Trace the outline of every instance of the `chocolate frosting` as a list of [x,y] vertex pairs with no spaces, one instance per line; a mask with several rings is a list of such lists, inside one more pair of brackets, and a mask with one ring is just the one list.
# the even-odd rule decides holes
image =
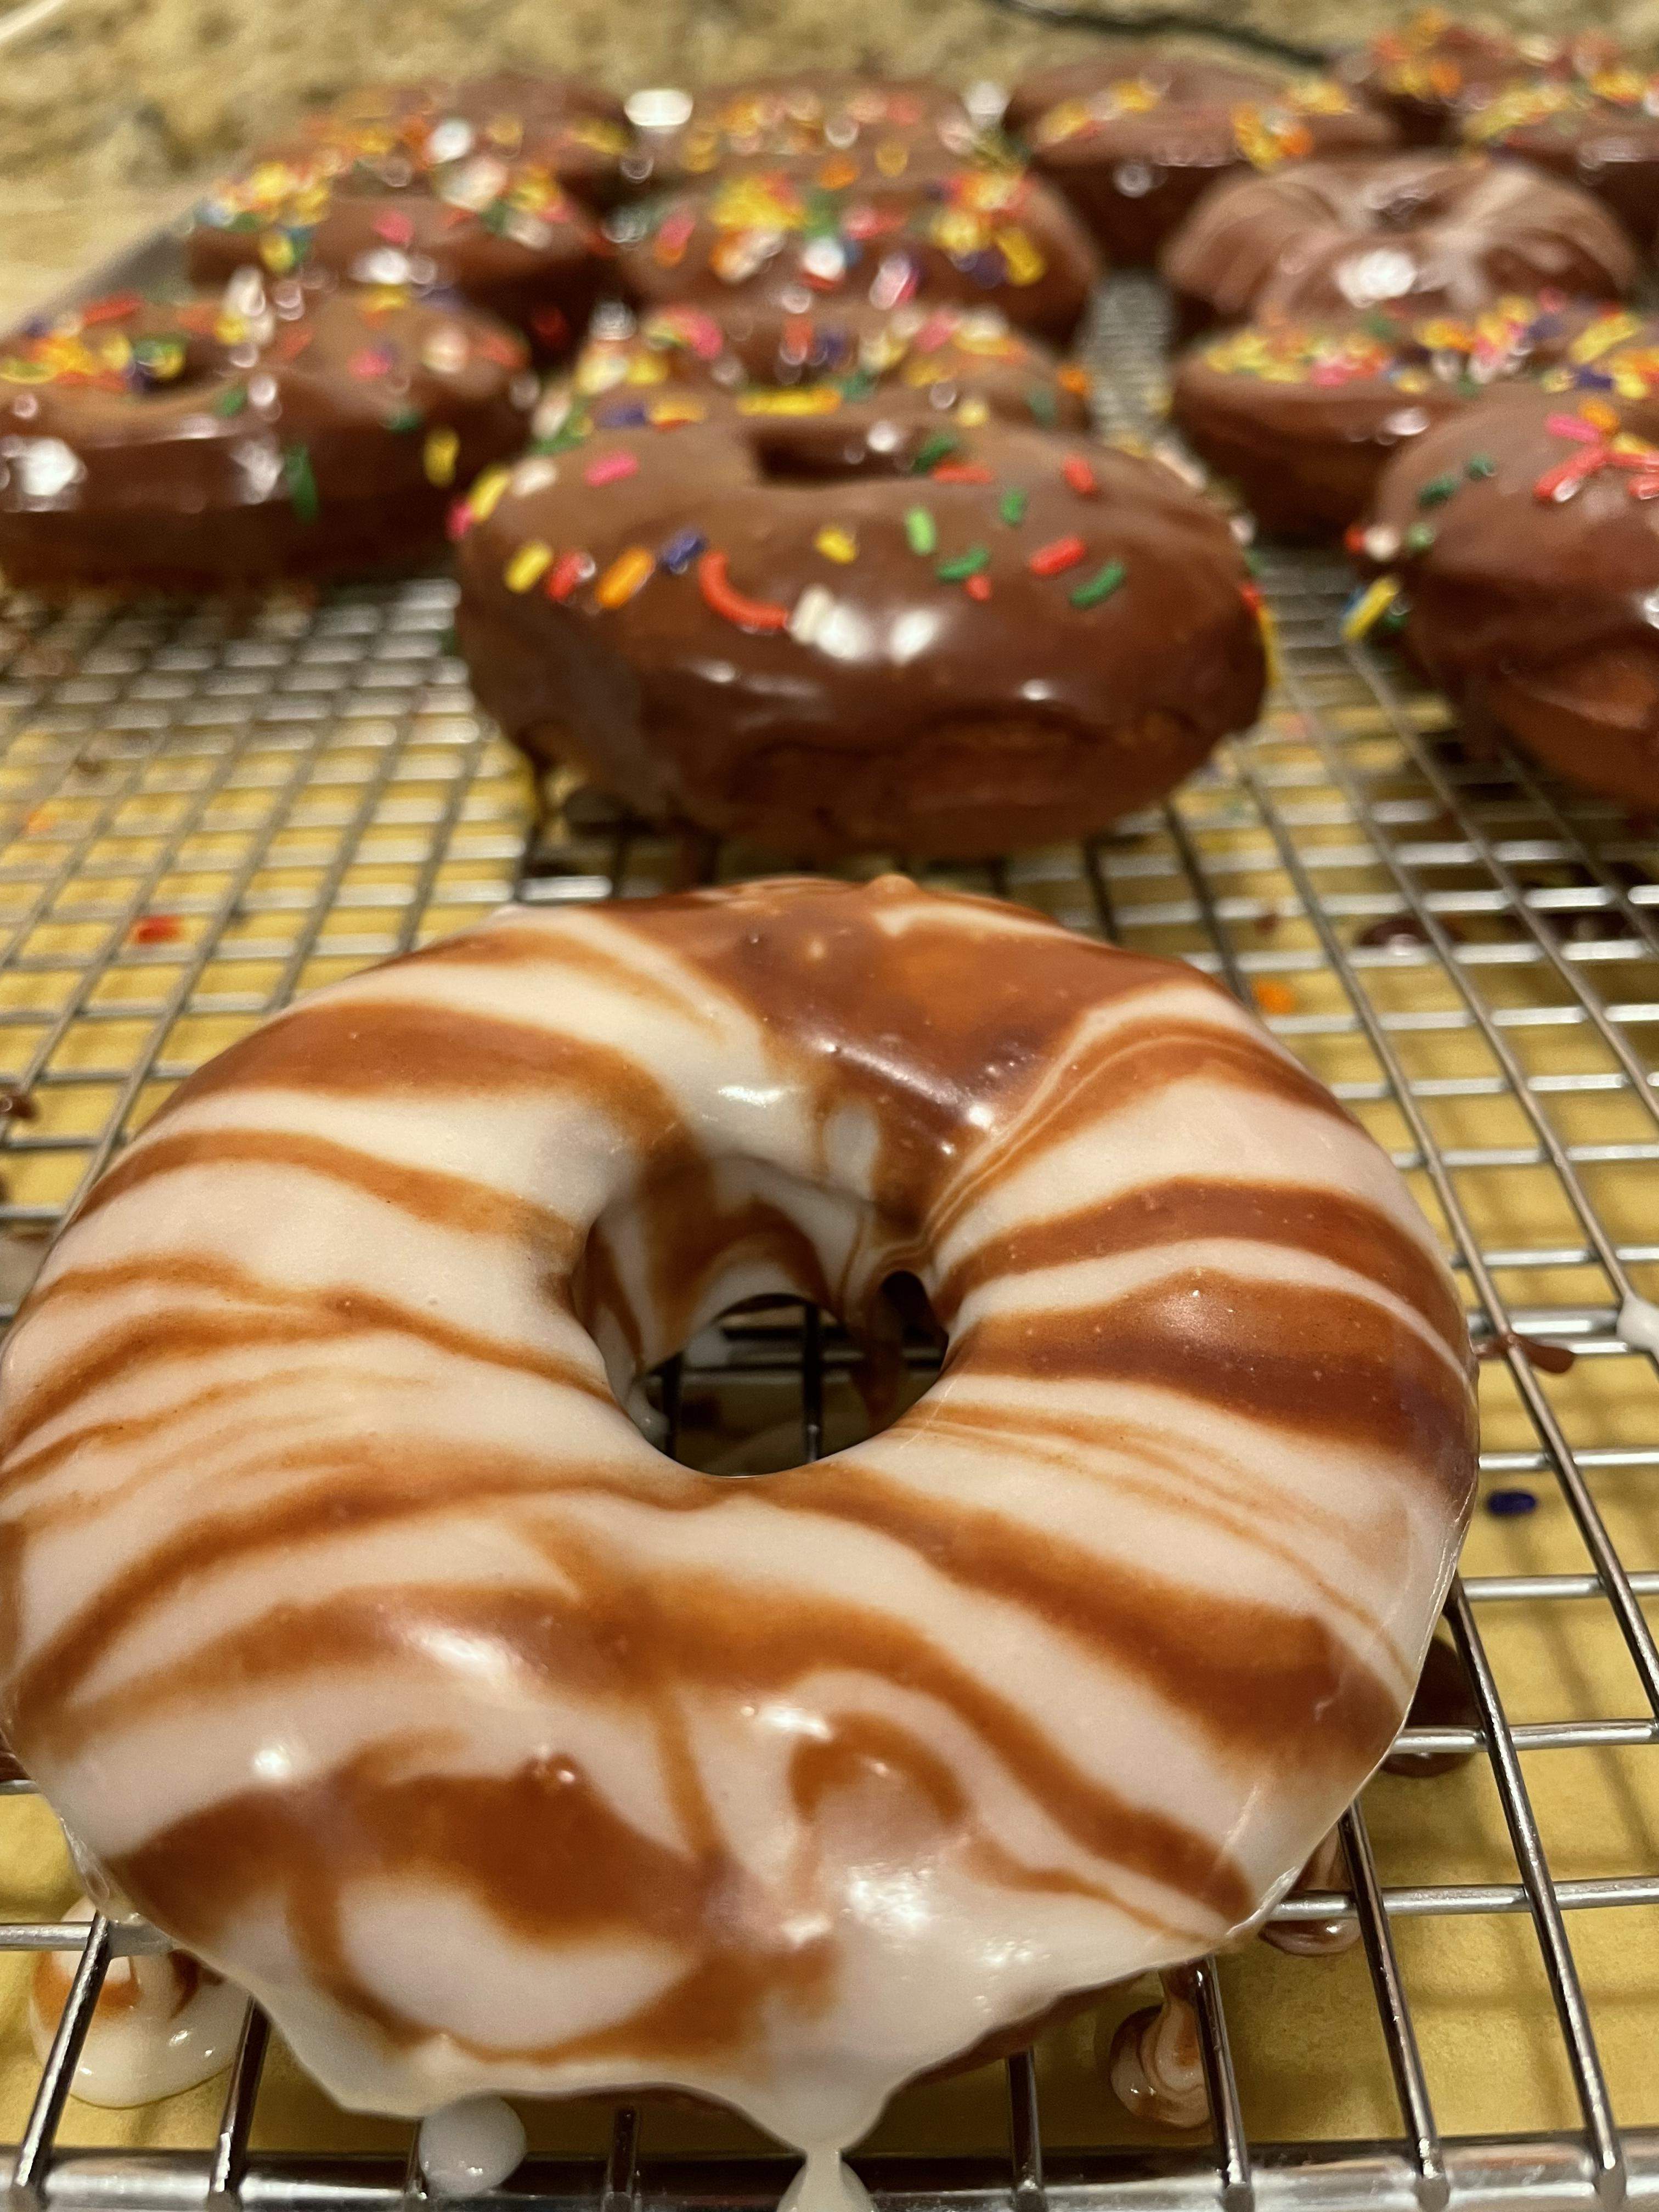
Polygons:
[[1536,79],[1504,88],[1462,121],[1464,142],[1485,149],[1518,155],[1586,189],[1607,205],[1641,248],[1650,246],[1659,216],[1659,77],[1620,64],[1565,80]]
[[[732,317],[724,325],[702,309],[680,306],[653,309],[636,321],[625,309],[608,308],[563,387],[563,400],[579,402],[599,428],[644,423],[666,403],[677,408],[690,392],[701,403],[728,402],[750,413],[842,413],[877,396],[884,409],[905,395],[966,428],[976,428],[991,416],[1045,428],[1087,428],[1089,379],[1079,364],[1062,362],[1038,343],[1012,330],[995,310],[915,306],[886,315],[848,305],[822,321],[815,314]],[[538,415],[538,428],[563,421],[557,386]]]
[[827,325],[842,301],[886,312],[915,300],[997,307],[1013,324],[1062,346],[1071,339],[1085,312],[1099,262],[1086,234],[1062,199],[1030,175],[1004,167],[962,165],[919,179],[873,177],[836,183],[854,165],[837,154],[820,166],[738,172],[696,191],[672,195],[638,213],[637,234],[621,252],[624,287],[643,302],[688,301],[726,318],[733,312],[811,313]]
[[1426,151],[1371,159],[1307,162],[1274,174],[1232,181],[1210,193],[1170,242],[1161,263],[1188,327],[1250,317],[1326,315],[1387,306],[1407,313],[1475,313],[1504,294],[1554,290],[1599,301],[1626,296],[1639,274],[1637,258],[1616,222],[1589,193],[1515,163]]
[[1112,262],[1148,263],[1212,183],[1226,175],[1269,170],[1316,155],[1384,150],[1395,142],[1393,125],[1329,78],[1291,78],[1151,45],[1039,71],[1014,88],[1006,125],[1024,140],[1034,167],[1067,197]]
[[161,304],[124,295],[0,340],[0,558],[11,581],[33,586],[100,583],[214,587],[289,573],[315,574],[420,561],[441,543],[451,487],[520,445],[536,389],[520,338],[483,317],[398,294],[315,293],[289,280],[266,291],[252,272],[229,293]]
[[1619,307],[1591,311],[1557,299],[1504,299],[1476,317],[1401,317],[1384,313],[1328,323],[1248,324],[1197,343],[1176,364],[1171,393],[1172,414],[1191,447],[1215,471],[1236,483],[1262,526],[1282,535],[1345,530],[1369,508],[1382,471],[1397,450],[1504,380],[1565,361],[1573,379],[1603,379],[1601,357],[1643,332],[1641,320]]
[[[296,269],[366,283],[448,289],[529,335],[544,357],[558,357],[574,346],[600,292],[613,283],[613,252],[591,212],[567,193],[532,130],[523,130],[529,153],[505,151],[483,124],[420,107],[401,118],[321,117],[301,140],[271,149],[215,187],[197,208],[185,247],[192,281],[218,284],[247,264],[279,276]],[[508,117],[495,119],[497,138],[511,138]]]
[[635,180],[623,166],[635,150],[635,137],[621,101],[597,84],[569,76],[501,70],[458,80],[447,78],[357,88],[307,123],[310,130],[325,137],[337,125],[385,122],[405,137],[416,129],[427,142],[441,131],[441,159],[455,160],[477,151],[491,152],[549,167],[566,191],[589,205],[606,210],[633,189]]
[[641,142],[654,180],[665,186],[689,185],[732,167],[786,167],[840,156],[858,165],[861,174],[898,176],[957,164],[973,155],[979,135],[957,92],[928,78],[879,78],[852,70],[810,70],[724,83],[698,93],[687,121],[675,131],[643,132]]
[[1497,18],[1453,19],[1440,8],[1426,8],[1339,60],[1335,73],[1342,82],[1390,114],[1411,144],[1431,144],[1455,141],[1463,114],[1519,76],[1566,66],[1566,43],[1540,33],[1520,37]]
[[460,541],[459,636],[483,703],[532,754],[568,758],[641,809],[811,856],[865,849],[973,854],[1095,830],[1165,793],[1226,733],[1249,725],[1262,695],[1263,657],[1244,566],[1223,517],[1164,465],[1054,434],[997,426],[955,434],[875,402],[848,416],[728,418],[678,428],[602,431],[474,490],[475,522]]
[[[1426,436],[1390,465],[1379,490],[1374,526],[1393,553],[1408,606],[1407,642],[1431,673],[1468,712],[1498,722],[1562,774],[1643,806],[1659,803],[1659,351],[1645,350],[1641,378],[1627,374],[1593,395],[1515,386],[1500,389]],[[1644,380],[1649,397],[1626,396]]]

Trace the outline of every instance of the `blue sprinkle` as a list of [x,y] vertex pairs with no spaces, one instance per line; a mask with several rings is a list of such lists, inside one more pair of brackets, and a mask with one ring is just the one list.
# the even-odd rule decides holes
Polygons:
[[1613,381],[1612,376],[1607,372],[1587,367],[1580,371],[1578,380],[1581,385],[1602,389],[1612,389]]
[[34,316],[25,320],[21,326],[21,335],[32,337],[46,337],[51,331],[52,323],[50,317]]
[[600,428],[643,428],[650,422],[647,407],[641,401],[614,406],[595,413],[595,421]]
[[1538,1502],[1535,1495],[1530,1491],[1521,1488],[1506,1488],[1492,1491],[1486,1501],[1487,1511],[1494,1516],[1502,1518],[1522,1517],[1535,1510]]
[[705,536],[694,529],[688,528],[677,534],[662,547],[659,556],[661,565],[672,574],[684,574],[701,553],[707,550],[708,541]]

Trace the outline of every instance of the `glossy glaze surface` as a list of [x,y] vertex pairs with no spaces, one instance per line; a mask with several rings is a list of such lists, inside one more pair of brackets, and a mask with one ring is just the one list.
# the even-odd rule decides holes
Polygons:
[[[1275,1899],[1385,1750],[1405,1711],[1468,1508],[1474,1470],[1468,1338],[1435,1244],[1386,1157],[1234,1001],[1188,969],[1113,951],[1018,909],[882,879],[864,886],[799,880],[562,912],[520,910],[314,996],[202,1069],[108,1170],[48,1259],[0,1366],[0,1499],[8,1573],[0,1717],[33,1776],[148,1915],[256,1993],[301,2058],[346,2105],[416,2114],[468,2094],[679,2085],[737,2105],[786,2141],[825,2153],[860,2135],[896,2083],[1066,1995],[1210,1950]],[[942,1376],[886,1431],[820,1462],[745,1481],[702,1476],[655,1454],[613,1395],[734,1300],[770,1291],[816,1298],[866,1328],[892,1270],[916,1273],[951,1340]]]
[[917,173],[929,166],[953,165],[973,153],[978,135],[959,94],[946,85],[922,78],[883,78],[854,71],[809,70],[719,84],[695,95],[684,125],[642,135],[653,181],[665,186],[694,184],[729,167],[818,163],[841,158],[867,174],[896,176]]
[[1620,220],[1640,250],[1650,250],[1659,216],[1659,76],[1621,62],[1562,77],[1533,79],[1504,88],[1464,119],[1461,133],[1466,143],[1485,149],[1516,155],[1578,184],[1601,199]]
[[940,424],[909,397],[872,401],[816,416],[708,415],[702,422],[562,433],[573,442],[487,478],[460,517],[459,639],[480,697],[513,738],[536,757],[564,758],[646,813],[756,839],[786,858],[864,850],[980,854],[1100,827],[1170,790],[1225,734],[1249,725],[1262,695],[1263,658],[1247,570],[1223,515],[1165,467],[1075,438],[992,422],[975,431]]

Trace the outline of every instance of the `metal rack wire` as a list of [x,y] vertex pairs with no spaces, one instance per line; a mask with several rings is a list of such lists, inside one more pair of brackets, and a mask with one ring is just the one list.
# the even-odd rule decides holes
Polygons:
[[[1659,1375],[1656,1355],[1620,1333],[1659,1255],[1642,1218],[1659,1152],[1659,843],[1650,828],[1543,784],[1516,760],[1472,751],[1397,667],[1337,636],[1348,575],[1329,557],[1267,550],[1260,578],[1284,647],[1276,710],[1160,813],[1091,845],[950,872],[1121,943],[1185,954],[1255,1004],[1388,1145],[1442,1229],[1513,1416],[1482,1458],[1489,1479],[1554,1485],[1584,1553],[1583,1570],[1469,1574],[1447,1608],[1478,1723],[1407,1729],[1401,1747],[1485,1758],[1514,1857],[1513,1881],[1385,1881],[1361,1805],[1341,1825],[1350,1888],[1287,1899],[1279,1920],[1357,1919],[1400,2121],[1382,2139],[1263,2144],[1249,2139],[1223,1994],[1229,1968],[1204,1961],[1194,1990],[1212,2124],[1207,2147],[1070,2148],[1046,2145],[1030,2055],[1007,2063],[1007,2155],[860,2161],[881,2200],[908,2208],[939,2202],[1245,2205],[1659,2203],[1659,2127],[1620,2127],[1569,1935],[1570,1916],[1659,1907],[1659,1863],[1571,1880],[1553,1875],[1523,1759],[1559,1751],[1646,1752],[1659,1745],[1659,1650],[1643,1601],[1659,1595],[1659,1567],[1627,1564],[1598,1487],[1605,1475],[1659,1467],[1659,1395],[1618,1433],[1588,1443],[1537,1354],[1540,1345]],[[167,1084],[301,987],[408,946],[504,896],[518,873],[526,814],[516,771],[476,714],[447,646],[450,586],[428,580],[246,611],[0,612],[10,635],[0,686],[0,1080],[9,1087],[0,1223],[17,1242],[46,1230]],[[0,1950],[80,1949],[72,1989],[6,2178],[19,2204],[173,2208],[382,2206],[421,2193],[417,2174],[393,2160],[251,2150],[267,2034],[251,2013],[210,2151],[63,2151],[55,2138],[98,1989],[112,1957],[154,1936],[100,1919],[0,1926]],[[1495,1913],[1531,1923],[1580,2124],[1549,2136],[1443,2136],[1401,1967],[1396,1923]],[[816,1313],[789,1310],[709,1331],[659,1379],[668,1449],[682,1450],[693,1407],[745,1392],[790,1407],[802,1456],[821,1452],[849,1348]],[[687,850],[584,793],[567,793],[524,860],[520,894],[537,902],[587,900],[743,873],[750,855]],[[1491,1621],[1527,1606],[1603,1612],[1618,1631],[1637,1711],[1512,1720],[1489,1650]],[[785,2167],[768,2160],[659,2160],[625,2108],[603,2161],[532,2160],[502,2197],[622,2212],[644,2202],[732,2207],[775,2201]],[[1109,423],[1143,430],[1152,419],[1163,336],[1156,291],[1121,279],[1103,300],[1096,352]],[[1530,1195],[1520,1231],[1491,1197],[1518,1177]]]

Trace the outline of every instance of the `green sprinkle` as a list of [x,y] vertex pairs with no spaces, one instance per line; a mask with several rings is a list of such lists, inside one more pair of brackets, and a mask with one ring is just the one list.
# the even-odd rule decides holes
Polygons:
[[1424,484],[1418,494],[1418,504],[1425,507],[1442,503],[1449,499],[1458,489],[1458,479],[1455,473],[1448,473],[1431,479]]
[[1029,407],[1034,418],[1039,424],[1050,428],[1055,427],[1058,421],[1057,402],[1054,392],[1047,387],[1038,386],[1029,391],[1027,396]]
[[1492,457],[1484,453],[1470,456],[1466,465],[1466,475],[1472,480],[1489,479],[1495,476],[1498,465]]
[[920,556],[929,556],[935,551],[937,544],[937,532],[934,519],[928,510],[920,507],[914,507],[907,512],[905,518],[905,531],[910,550]]
[[290,500],[299,520],[307,524],[316,521],[319,510],[319,493],[307,447],[301,443],[285,447],[283,457],[283,470]]
[[1109,562],[1087,580],[1073,589],[1069,595],[1072,605],[1081,609],[1092,607],[1110,597],[1120,586],[1126,574],[1125,564],[1121,561],[1115,560]]
[[1002,521],[1010,526],[1018,526],[1024,520],[1027,505],[1027,495],[1023,489],[1014,489],[1004,494],[1000,504],[1000,512]]
[[1254,578],[1262,574],[1262,563],[1261,556],[1252,548],[1247,547],[1243,550],[1243,563],[1249,574]]
[[411,407],[405,407],[396,410],[386,418],[386,428],[392,432],[406,433],[420,428],[424,419],[420,410]]
[[589,434],[591,425],[586,416],[565,421],[555,434],[532,439],[528,448],[530,453],[538,455],[556,455],[584,442]]
[[850,374],[841,381],[840,389],[844,398],[850,402],[862,401],[871,397],[877,389],[876,379],[869,371],[860,370]]
[[1413,525],[1405,532],[1402,541],[1403,549],[1407,553],[1414,555],[1427,551],[1435,542],[1436,533],[1433,526],[1423,521]]
[[1379,635],[1388,635],[1395,633],[1403,628],[1408,617],[1409,607],[1402,599],[1396,599],[1378,619],[1376,628]]
[[912,471],[918,474],[926,474],[958,449],[959,442],[955,437],[942,432],[936,432],[930,434],[917,451],[910,465]]
[[939,562],[936,573],[940,580],[949,582],[960,582],[989,567],[991,556],[989,550],[982,545],[975,545],[962,554]]
[[212,403],[212,412],[219,417],[230,417],[240,412],[247,403],[247,392],[243,386],[234,386],[228,388],[218,395]]

